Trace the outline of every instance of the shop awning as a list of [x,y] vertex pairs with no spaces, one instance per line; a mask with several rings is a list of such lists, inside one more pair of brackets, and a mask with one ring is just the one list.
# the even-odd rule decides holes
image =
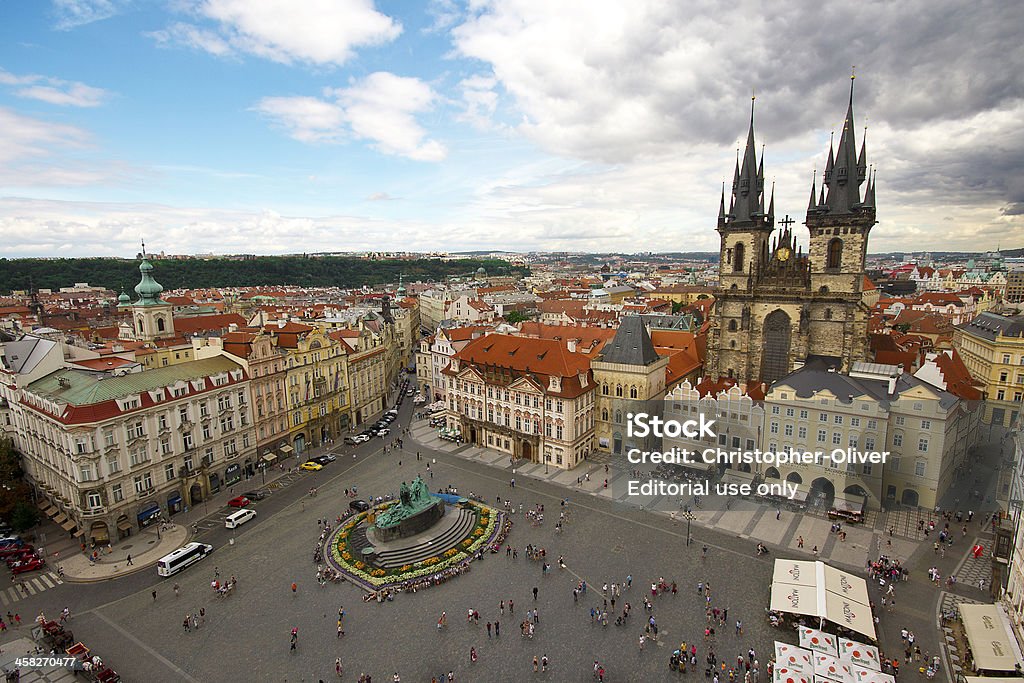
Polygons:
[[137,514],[137,518],[140,523],[144,524],[153,517],[159,514],[161,510],[159,504],[155,502],[151,503]]
[[[80,528],[76,530],[75,530],[73,534],[74,537],[80,537],[84,536],[84,532],[85,531]],[[109,539],[109,536],[106,537]]]
[[[94,527],[90,532],[91,537],[98,543],[109,541],[109,532],[107,527],[104,525]],[[81,530],[75,532],[76,537],[83,535]]]
[[287,445],[283,446],[278,449],[283,453],[288,454],[294,452],[294,450],[291,446]]
[[60,513],[53,518],[53,521],[58,524],[63,524],[68,518],[66,514]]
[[52,518],[59,512],[59,508],[51,504],[42,510],[44,514],[48,517]]
[[169,495],[167,501],[168,505],[174,505],[182,501],[182,495],[178,492],[174,492]]
[[52,506],[46,499],[41,499],[37,501],[37,507],[41,510],[45,511]]
[[823,654],[835,656],[837,653],[836,637],[832,635],[813,628],[803,627],[798,629],[800,646],[813,651],[817,654]]
[[975,667],[978,671],[1013,672],[1016,665],[1024,660],[1015,638],[1011,634],[1009,620],[1004,611],[996,605],[959,604],[959,611],[967,638],[974,656]]
[[129,520],[119,520],[117,523],[117,528],[124,531],[131,530],[133,526]]
[[61,524],[62,528],[66,531],[70,531],[77,526],[76,522],[72,519],[70,519],[65,522]]
[[267,463],[273,463],[277,459],[277,455],[273,453],[268,454],[263,456],[262,460]]

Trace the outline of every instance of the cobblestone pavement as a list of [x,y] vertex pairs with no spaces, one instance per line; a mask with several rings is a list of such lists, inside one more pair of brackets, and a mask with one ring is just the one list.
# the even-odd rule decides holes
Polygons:
[[[335,680],[334,660],[341,656],[349,682],[365,671],[384,682],[397,670],[405,682],[425,682],[451,668],[462,681],[503,681],[532,675],[532,657],[548,654],[552,669],[536,678],[549,681],[590,681],[594,660],[604,663],[611,681],[677,680],[667,669],[668,657],[681,639],[696,643],[703,660],[704,604],[695,584],[711,580],[713,605],[730,609],[726,626],[719,627],[713,644],[721,659],[731,661],[752,646],[762,658],[775,638],[794,643],[796,634],[772,629],[763,618],[775,555],[799,556],[817,543],[822,558],[860,570],[866,557],[882,552],[905,560],[912,577],[897,587],[898,609],[880,612],[879,637],[883,651],[898,653],[900,627],[915,629],[924,650],[939,651],[936,611],[941,591],[923,579],[926,568],[936,563],[945,574],[956,570],[967,544],[957,544],[957,553],[937,558],[915,538],[896,533],[892,538],[872,527],[849,528],[845,543],[830,533],[827,519],[737,499],[729,508],[698,507],[688,546],[686,521],[669,517],[679,501],[651,497],[629,505],[620,498],[622,472],[609,463],[589,463],[571,473],[509,459],[507,455],[446,442],[434,450],[428,432],[412,427],[424,445],[408,443],[405,450],[348,457],[350,450],[338,446],[339,459],[320,473],[301,475],[320,488],[318,497],[297,496],[298,484],[260,503],[272,511],[235,531],[233,545],[214,525],[199,538],[217,538],[215,554],[170,579],[160,580],[153,571],[105,585],[62,585],[26,599],[25,614],[85,596],[101,596],[74,614],[75,636],[106,656],[127,680],[164,681],[260,680],[295,681]],[[319,533],[318,518],[335,518],[348,504],[342,489],[358,486],[362,498],[394,491],[419,473],[434,490],[451,485],[464,495],[511,499],[518,509],[509,542],[521,550],[518,558],[490,554],[469,573],[437,587],[380,604],[362,602],[363,592],[348,584],[315,585],[312,554]],[[617,599],[615,613],[628,601],[634,610],[626,626],[592,624],[590,607],[603,609],[602,583],[624,581],[630,574],[634,584]],[[527,560],[521,549],[528,543],[545,547],[552,567],[562,555],[568,568],[543,574],[539,563]],[[659,577],[678,582],[679,595],[657,595],[651,614],[643,610],[642,597]],[[517,505],[545,504],[547,522],[538,528],[522,522]],[[209,587],[216,574],[239,577],[238,587],[228,598],[216,599]],[[536,604],[540,613],[534,639],[520,637],[517,625]],[[653,613],[659,628],[659,641],[638,648],[643,621]],[[569,497],[569,519],[561,535],[552,528],[561,498]],[[184,631],[183,618],[206,611],[198,630]],[[754,556],[754,539],[772,544],[769,557]],[[573,600],[572,587],[585,578],[590,588],[578,602]],[[501,638],[487,638],[485,623],[501,621]],[[345,606],[345,637],[336,635],[337,611]],[[299,629],[298,649],[291,654],[287,639],[293,626]],[[481,612],[480,623],[467,623],[464,616],[470,607]],[[959,586],[957,595],[983,597],[976,587]],[[435,624],[444,610],[450,625],[439,632]],[[880,603],[881,587],[870,585],[871,598]],[[743,635],[736,636],[734,620],[743,621]],[[475,647],[480,661],[469,662],[470,647]],[[707,561],[700,558],[703,544],[709,545]],[[540,599],[533,601],[532,587],[537,585]],[[802,535],[805,548],[795,548]]]

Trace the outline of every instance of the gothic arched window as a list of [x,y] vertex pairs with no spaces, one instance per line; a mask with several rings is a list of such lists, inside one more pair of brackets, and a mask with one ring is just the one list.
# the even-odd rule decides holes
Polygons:
[[745,247],[743,243],[736,243],[735,248],[733,262],[733,272],[743,272],[743,268]]
[[833,269],[839,269],[841,265],[843,246],[843,241],[838,238],[832,238],[828,244],[826,268]]
[[728,326],[728,331],[733,332],[737,331],[738,326],[736,321],[734,320],[730,320]]
[[161,332],[165,331],[165,324],[164,319],[161,317],[156,319],[157,326],[157,330]]
[[825,320],[831,320],[833,316],[833,313],[831,308],[827,308],[824,313],[824,316]]
[[630,389],[630,398],[635,399],[639,396],[638,395],[637,389],[635,386],[631,386]]

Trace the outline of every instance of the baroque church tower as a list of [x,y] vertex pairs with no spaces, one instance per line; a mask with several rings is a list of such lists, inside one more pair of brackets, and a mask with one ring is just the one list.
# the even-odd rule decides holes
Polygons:
[[850,102],[837,152],[831,145],[820,194],[813,180],[806,220],[810,246],[807,255],[796,244],[788,217],[780,222],[781,230],[775,231],[774,188],[765,207],[763,159],[757,160],[752,116],[742,163],[737,160],[728,206],[723,188],[717,227],[721,240],[718,294],[709,334],[708,374],[712,377],[732,377],[742,383],[756,381],[770,383],[782,377],[810,355],[827,357],[844,371],[867,356],[867,307],[862,300],[868,235],[875,222],[875,183],[867,172],[865,145],[857,153],[853,113],[853,91],[851,82]]

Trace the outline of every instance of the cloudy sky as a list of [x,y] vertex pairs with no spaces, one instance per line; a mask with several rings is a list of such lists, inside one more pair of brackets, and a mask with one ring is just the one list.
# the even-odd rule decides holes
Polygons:
[[1018,33],[1024,24],[1024,3],[980,0],[905,0],[895,3],[536,0],[54,0],[4,3],[0,13],[0,257],[56,255],[133,255],[144,237],[150,250],[174,253],[281,253],[335,250],[463,250],[684,251],[717,249],[716,218],[722,180],[731,178],[737,146],[745,139],[754,91],[757,146],[765,145],[765,180],[776,183],[776,211],[802,221],[813,171],[824,166],[831,131],[839,132],[849,93],[851,66],[856,65],[855,111],[859,138],[867,125],[868,160],[878,170],[878,224],[872,234],[870,251],[1024,247],[1024,53]]

